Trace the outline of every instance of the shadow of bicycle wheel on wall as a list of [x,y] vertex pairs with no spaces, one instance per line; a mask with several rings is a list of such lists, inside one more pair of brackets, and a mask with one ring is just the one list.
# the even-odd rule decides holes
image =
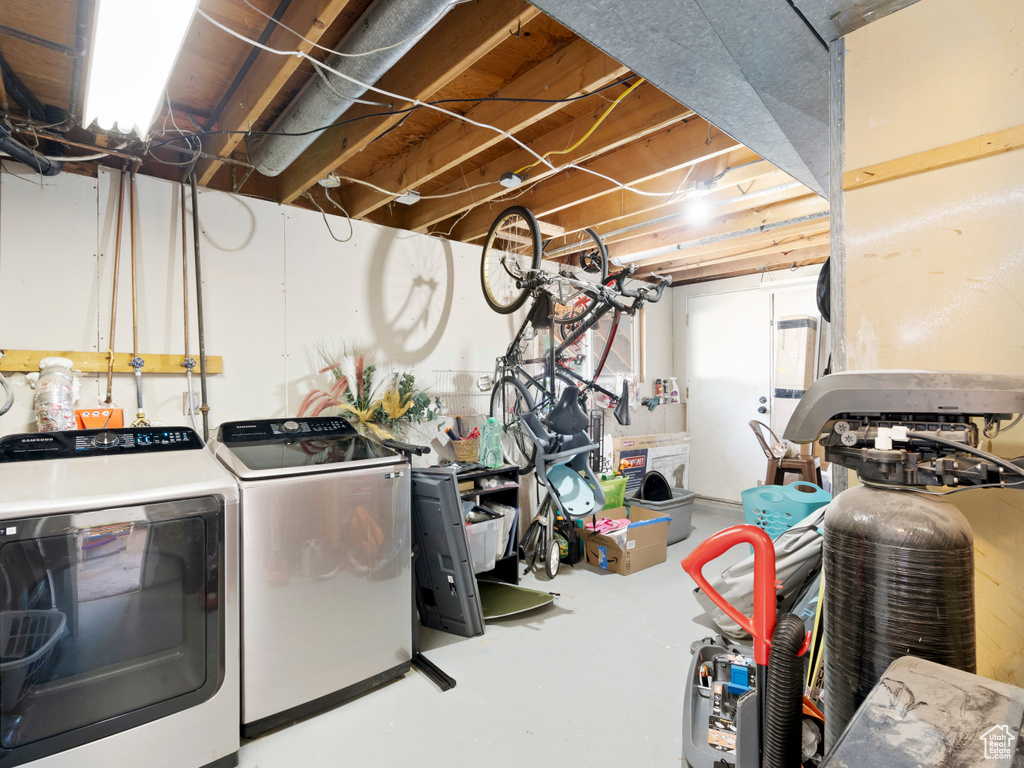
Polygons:
[[383,236],[378,240],[371,260],[369,277],[370,321],[378,346],[387,358],[398,364],[411,365],[421,363],[438,347],[449,321],[454,297],[454,260],[451,243],[422,236],[403,236],[396,232],[392,237]]

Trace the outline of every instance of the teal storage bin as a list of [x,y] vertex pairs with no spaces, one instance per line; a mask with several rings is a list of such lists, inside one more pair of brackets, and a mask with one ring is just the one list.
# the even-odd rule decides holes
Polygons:
[[794,525],[830,501],[832,496],[813,483],[800,481],[785,486],[769,485],[747,489],[741,493],[746,523],[761,527],[773,540]]

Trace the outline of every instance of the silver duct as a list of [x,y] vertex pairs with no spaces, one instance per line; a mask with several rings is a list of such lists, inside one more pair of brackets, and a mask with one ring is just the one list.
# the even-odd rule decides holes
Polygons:
[[[373,84],[401,58],[444,14],[452,4],[452,0],[376,0],[364,13],[335,49],[336,53],[327,58],[326,65],[362,83]],[[291,133],[309,131],[335,122],[367,89],[333,73],[325,72],[325,77],[313,76],[273,124],[270,130]],[[263,175],[275,176],[285,170],[321,133],[317,132],[302,136],[267,136],[249,147],[249,159]]]

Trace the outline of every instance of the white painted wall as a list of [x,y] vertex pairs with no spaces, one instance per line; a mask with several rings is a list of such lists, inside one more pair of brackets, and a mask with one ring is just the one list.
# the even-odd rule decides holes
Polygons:
[[[348,342],[378,353],[378,361],[410,366],[428,388],[438,380],[434,371],[489,371],[512,337],[519,318],[497,315],[484,304],[479,281],[479,248],[355,221],[349,243],[332,240],[321,214],[215,191],[200,190],[199,201],[207,354],[224,356],[224,374],[209,377],[210,422],[292,415],[313,384],[315,344]],[[108,342],[116,205],[117,175],[102,170],[98,179],[66,174],[41,181],[38,176],[0,174],[0,349],[107,350]],[[139,343],[142,354],[181,353],[183,346],[179,185],[143,176],[138,177],[138,249]],[[672,373],[673,303],[668,295],[660,304],[648,307],[648,393],[653,391],[653,378]],[[144,375],[144,403],[151,420],[180,425],[185,375]],[[132,350],[128,217],[125,212],[115,352]],[[19,374],[12,376],[19,397],[13,410],[0,419],[0,434],[34,430],[30,389]],[[134,415],[135,385],[131,374],[115,375],[114,399],[130,422]],[[80,408],[95,405],[105,397],[105,376],[83,376]],[[194,287],[191,295],[191,356],[198,357]],[[346,239],[350,229],[344,217],[328,216],[335,235]],[[191,245],[191,203],[188,195],[189,279],[194,279]],[[658,422],[640,418],[647,432]],[[472,400],[486,410],[486,396]]]

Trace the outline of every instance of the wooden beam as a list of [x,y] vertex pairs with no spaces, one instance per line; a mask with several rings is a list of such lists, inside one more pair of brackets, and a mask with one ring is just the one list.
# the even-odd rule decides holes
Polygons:
[[780,252],[772,256],[740,259],[715,265],[693,267],[687,271],[678,273],[673,281],[673,287],[736,276],[786,270],[793,268],[824,263],[829,255],[829,245],[820,245],[815,247],[793,252]]
[[[798,195],[802,193],[801,197],[774,203],[754,206],[729,214],[716,216],[704,222],[694,223],[685,218],[685,202],[680,211],[681,217],[616,236],[605,238],[606,245],[618,256],[626,256],[675,244],[696,242],[702,239],[732,234],[756,227],[775,224],[817,213],[828,213],[829,203],[802,185],[791,192]],[[641,260],[635,263],[643,264],[647,260]]]
[[[395,66],[378,81],[377,86],[384,90],[423,101],[430,99],[435,93],[464,72],[509,37],[511,31],[517,30],[540,13],[538,9],[520,0],[488,0],[488,3],[471,3],[455,7]],[[362,119],[328,129],[278,177],[281,203],[291,203],[308,188],[362,150],[376,137],[406,117],[404,113],[385,118]],[[346,120],[380,112],[380,107],[356,104],[345,113]],[[405,107],[407,103],[398,103],[392,106],[397,110]]]
[[849,191],[867,186],[998,154],[1024,147],[1024,124],[932,149],[847,172],[843,176],[843,191]]
[[[552,156],[551,161],[560,167],[570,163],[579,163],[652,133],[695,114],[655,87],[645,83],[629,94],[583,144],[569,153]],[[472,190],[456,196],[421,201],[410,210],[406,222],[406,229],[422,232],[432,225],[491,199],[507,194],[507,190],[495,183],[492,187]],[[469,185],[497,181],[504,172],[514,171],[534,162],[537,158],[518,146],[511,151],[430,194],[453,194]],[[591,111],[529,143],[530,148],[539,154],[564,150],[586,133],[609,107],[608,102],[601,100]],[[529,182],[533,183],[557,172],[541,164],[527,171]]]
[[[462,161],[504,140],[504,135],[496,130],[478,128],[460,120],[454,119],[365,180],[385,190],[402,192],[412,189],[458,165]],[[541,93],[545,99],[567,99],[587,93],[610,83],[626,74],[628,69],[578,37],[549,58],[536,65],[494,94],[498,98],[535,98]],[[512,134],[560,110],[564,103],[482,101],[465,113],[466,118]],[[343,196],[343,205],[354,218],[360,218],[393,199],[367,187],[356,187]]]
[[[255,123],[280,90],[302,62],[299,56],[283,56],[261,50],[217,120],[215,130],[246,131]],[[281,18],[281,24],[267,21],[275,26],[266,43],[269,47],[284,50],[299,50],[308,53],[350,0],[292,0]],[[227,157],[244,138],[244,133],[227,133],[210,136],[203,143],[204,152]],[[196,166],[198,184],[207,185],[222,164],[213,159],[204,158]],[[308,40],[303,40],[283,27],[289,26]]]
[[[636,185],[663,175],[674,170],[705,161],[740,148],[739,144],[725,133],[715,131],[709,144],[707,124],[702,120],[692,120],[681,124],[677,123],[654,134],[581,164],[591,170],[627,184]],[[571,169],[554,175],[515,199],[514,204],[525,206],[539,216],[547,217],[552,213],[613,192],[626,197],[635,193],[624,191],[608,180],[579,169]],[[452,238],[467,242],[484,236],[493,220],[504,207],[513,203],[509,201],[494,201],[474,209],[454,229]],[[663,202],[673,190],[666,184],[664,197],[659,198]]]
[[711,264],[741,257],[765,256],[783,250],[787,252],[820,245],[829,241],[829,234],[826,222],[824,231],[819,225],[801,224],[767,233],[774,236],[743,236],[709,245],[706,250],[692,250],[685,257],[649,263],[638,271],[636,275],[657,274],[671,274],[698,264]]
[[[109,360],[107,351],[87,351],[19,350],[5,349],[0,360],[0,372],[39,372],[39,361],[47,357],[63,357],[73,360],[73,371],[85,373],[107,373]],[[144,374],[185,373],[184,357],[180,355],[139,353],[146,363],[142,370]],[[134,356],[130,353],[114,353],[114,373],[135,373],[130,364]],[[206,355],[207,374],[223,374],[223,358],[219,356]]]

